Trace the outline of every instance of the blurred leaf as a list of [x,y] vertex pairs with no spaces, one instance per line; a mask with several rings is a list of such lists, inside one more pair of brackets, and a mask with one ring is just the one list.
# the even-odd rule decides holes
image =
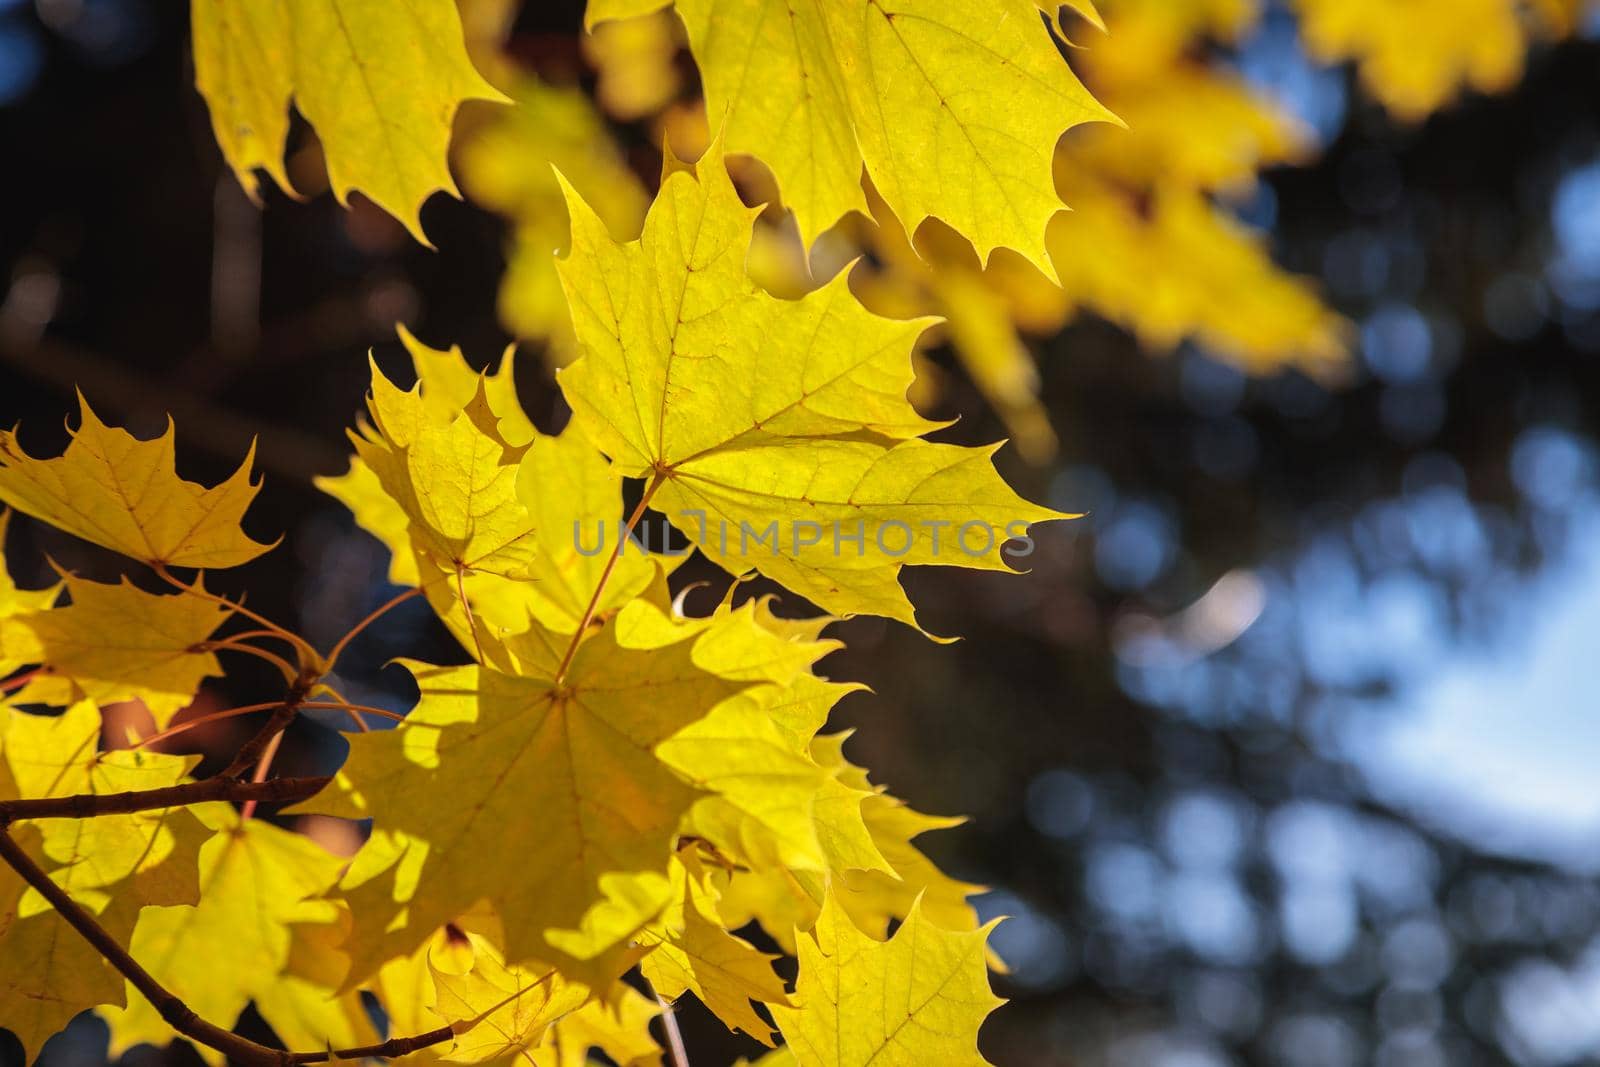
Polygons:
[[207,102],[222,153],[251,197],[257,198],[256,168],[264,168],[284,191],[294,195],[282,164],[291,98],[319,135],[334,192],[342,204],[356,188],[404,224],[419,242],[428,243],[419,223],[422,203],[437,189],[457,196],[446,158],[454,112],[465,99],[504,101],[504,97],[478,74],[467,57],[460,18],[453,0],[414,0],[402,5],[370,0],[192,0],[196,84]]

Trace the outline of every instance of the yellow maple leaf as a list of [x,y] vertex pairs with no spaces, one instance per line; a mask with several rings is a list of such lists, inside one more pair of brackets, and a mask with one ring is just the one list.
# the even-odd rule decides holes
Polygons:
[[[290,947],[285,969],[276,981],[259,986],[252,995],[255,1008],[286,1048],[347,1047],[376,1043],[379,1038],[358,990],[340,990],[350,960],[340,946],[349,929],[349,912],[341,910],[329,921],[298,922],[290,924]],[[426,1031],[392,1029],[393,1036],[408,1036]]]
[[[28,663],[7,651],[5,639],[5,620],[14,616],[33,614],[50,608],[59,597],[61,585],[57,584],[39,590],[24,590],[17,587],[4,561],[0,558],[0,679]],[[7,538],[12,512],[8,509],[0,512],[0,550],[3,550]]]
[[229,616],[229,609],[206,597],[189,593],[162,595],[148,593],[123,580],[113,585],[62,575],[70,604],[0,620],[0,640],[8,655],[47,667],[15,695],[16,702],[64,705],[86,698],[100,704],[136,699],[146,702],[159,727],[165,727],[177,711],[189,703],[205,678],[223,674],[215,655],[201,646]]
[[[656,745],[742,688],[695,665],[696,639],[641,651],[620,645],[615,624],[582,641],[560,682],[555,679],[568,638],[537,628],[507,642],[517,674],[479,666],[443,667],[409,664],[421,691],[420,703],[397,729],[352,738],[350,758],[339,779],[343,788],[309,803],[310,808],[348,817],[373,817],[391,833],[405,837],[421,868],[410,889],[408,926],[418,941],[483,899],[493,900],[504,923],[508,954],[513,960],[549,954],[548,931],[576,929],[592,906],[604,902],[603,877],[665,870],[679,821],[697,794],[653,753]],[[518,864],[481,863],[480,856],[508,854],[511,849],[523,858]],[[564,951],[573,951],[574,939],[563,939]],[[431,798],[453,797],[447,806]]]
[[[1175,188],[1159,191],[1143,213],[1126,197],[1113,191],[1080,195],[1077,210],[1052,222],[1050,244],[1062,271],[1062,285],[1072,299],[1130,330],[1150,348],[1166,352],[1191,336],[1213,353],[1253,373],[1265,373],[1289,364],[1322,371],[1339,365],[1346,352],[1348,324],[1323,304],[1308,281],[1281,272],[1256,235],[1224,215],[1196,191]],[[1081,254],[1086,247],[1095,249],[1093,257]]]
[[[140,905],[193,904],[198,896],[197,854],[210,832],[188,809],[177,808],[76,819],[50,819],[37,822],[45,857],[63,869],[55,876],[79,903],[98,911],[107,905],[112,894]],[[93,703],[81,702],[56,715],[29,714],[0,707],[7,721],[0,733],[0,748],[20,798],[42,798],[137,791],[174,786],[186,778],[200,758],[133,750],[101,750],[101,717]]]
[[661,1013],[658,1005],[627,986],[618,984],[603,999],[595,999],[557,1021],[547,1032],[544,1045],[555,1052],[553,1067],[589,1067],[596,1062],[589,1055],[591,1050],[599,1050],[620,1067],[657,1067],[661,1062],[661,1050],[650,1033],[650,1023]]
[[913,844],[913,839],[928,831],[953,828],[967,821],[960,817],[926,815],[869,783],[867,770],[850,762],[842,753],[849,731],[816,737],[811,748],[819,763],[837,770],[843,783],[874,794],[862,802],[862,814],[874,842],[888,862],[888,869],[845,869],[836,887],[840,901],[859,928],[878,937],[886,934],[891,921],[903,918],[919,899],[924,914],[943,927],[962,931],[979,927],[977,912],[966,900],[986,888],[949,877]]
[[722,603],[706,618],[685,618],[677,614],[664,582],[660,582],[618,619],[619,639],[634,648],[662,647],[693,633],[702,635],[696,649],[698,665],[733,683],[765,682],[731,696],[657,746],[658,757],[707,794],[697,801],[685,821],[685,832],[705,838],[727,856],[752,864],[780,864],[820,872],[852,866],[888,870],[861,817],[861,800],[871,793],[839,781],[839,768],[820,765],[812,756],[812,742],[838,698],[862,687],[824,681],[811,672],[817,661],[841,646],[820,636],[832,618],[782,619],[773,613],[774,597],[754,598],[734,608],[731,589]]
[[[153,977],[208,1022],[230,1027],[251,999],[263,994],[270,998],[289,962],[295,922],[332,922],[337,908],[332,901],[313,899],[333,885],[343,862],[309,839],[257,819],[242,820],[230,805],[207,805],[197,813],[215,832],[200,851],[200,897],[198,905],[144,908],[133,931],[129,951]],[[111,1031],[110,1047],[113,1058],[138,1043],[168,1044],[175,1035],[151,1004],[129,986],[126,1009],[101,1009]],[[213,1063],[221,1063],[221,1054],[205,1048],[199,1051]]]
[[[771,967],[771,961],[779,957],[760,952],[742,939],[725,930],[718,919],[708,917],[697,900],[696,879],[677,862],[673,870],[676,898],[663,922],[645,935],[644,942],[654,946],[641,963],[642,973],[657,993],[673,1000],[690,991],[729,1027],[739,1029],[770,1047],[772,1030],[751,1007],[751,1001],[788,1005],[790,1001],[783,984]],[[708,903],[714,909],[714,896]]]
[[487,403],[498,421],[498,431],[509,445],[522,446],[533,440],[537,431],[518,399],[516,369],[516,347],[508,344],[494,369],[474,370],[457,344],[447,349],[436,349],[418,340],[402,323],[395,328],[403,346],[411,358],[423,404],[440,422],[452,419],[475,399],[481,383]]
[[[1078,310],[1093,311],[1135,330],[1151,348],[1165,348],[1196,335],[1218,356],[1259,374],[1292,363],[1320,371],[1344,357],[1344,323],[1322,306],[1310,284],[1281,272],[1218,207],[1207,220],[1219,250],[1177,248],[1172,222],[1144,218],[1137,206],[1155,197],[1194,198],[1202,192],[1248,192],[1263,166],[1302,160],[1309,140],[1297,122],[1220,63],[1198,60],[1207,37],[1231,42],[1256,22],[1260,12],[1253,0],[1109,0],[1105,18],[1080,8],[1089,23],[1110,31],[1075,41],[1074,63],[1096,95],[1127,121],[1126,127],[1092,123],[1069,130],[1055,153],[1056,188],[1075,210],[1052,218],[1046,237],[1060,286],[1023,256],[1001,249],[984,261],[964,236],[934,219],[909,237],[870,179],[863,182],[868,213],[850,217],[838,232],[873,257],[853,273],[852,284],[869,310],[898,319],[936,313],[945,323],[919,338],[919,348],[947,342],[1005,425],[1023,458],[1040,463],[1054,453],[1056,438],[1038,394],[1040,377],[1023,335],[1055,335]],[[771,293],[793,297],[815,288],[798,236],[770,224],[758,226],[750,270]],[[917,383],[918,401],[935,399],[942,385],[937,369],[925,367]],[[1265,294],[1249,316],[1228,303],[1240,292]],[[1097,227],[1111,229],[1110,257],[1096,245]],[[1039,7],[1054,16],[1061,5],[1041,0]],[[1152,271],[1160,284],[1144,284]]]
[[796,993],[801,1007],[773,1006],[773,1014],[800,1067],[918,1067],[933,1063],[958,1067],[988,1063],[977,1051],[977,1033],[985,1017],[1003,1002],[989,989],[984,947],[991,924],[975,931],[950,931],[936,926],[914,905],[888,942],[877,941],[858,930],[830,893],[810,934],[799,936],[799,974]]
[[1322,62],[1357,61],[1364,87],[1401,120],[1417,122],[1451,101],[1466,87],[1490,94],[1506,90],[1521,77],[1528,36],[1520,14],[1523,0],[1410,0],[1402,4],[1379,0],[1294,0],[1307,50]]
[[[425,400],[420,386],[404,392],[392,384],[373,363],[369,405],[372,423],[351,436],[358,456],[407,520],[407,531],[417,566],[426,563],[449,578],[479,572],[524,579],[536,553],[531,517],[516,496],[517,469],[528,443],[513,444],[503,435],[501,415],[491,406],[486,378],[470,401],[461,407]],[[392,510],[380,525],[393,526]]]
[[1064,517],[1021,500],[994,472],[989,450],[936,444],[918,438],[937,426],[917,414],[904,397],[911,380],[910,346],[929,321],[895,322],[867,313],[851,295],[844,275],[798,301],[780,301],[753,285],[743,267],[754,212],[742,206],[715,143],[691,173],[679,169],[668,176],[638,242],[617,244],[581,198],[569,193],[574,251],[559,264],[584,356],[559,377],[579,425],[626,475],[652,479],[653,503],[710,558],[737,574],[752,567],[836,615],[872,612],[915,624],[914,613],[897,579],[901,564],[936,564],[1007,570],[1001,546],[1036,521]]
[[250,561],[273,546],[255,543],[244,534],[239,523],[260,486],[251,483],[250,471],[255,447],[230,479],[210,489],[177,478],[174,467],[174,430],[169,420],[166,434],[153,441],[139,441],[125,431],[103,425],[80,393],[81,423],[61,457],[40,460],[24,453],[13,432],[0,431],[0,501],[75,535],[154,566],[231,567]]
[[[887,868],[861,816],[861,801],[870,794],[839,781],[837,768],[823,767],[811,756],[812,739],[825,723],[834,702],[860,687],[817,679],[806,662],[803,669],[766,672],[767,684],[737,694],[658,745],[660,758],[709,794],[697,801],[688,818],[688,827],[727,854],[752,864],[775,864],[816,871],[854,867]],[[818,640],[813,629],[783,638],[765,600],[749,602],[741,609],[771,636],[747,642],[742,651],[736,642],[709,638],[722,662],[706,658],[705,665],[726,677],[738,677],[740,671],[770,655],[764,644],[817,659],[838,647],[836,642]],[[810,620],[818,629],[830,619]]]
[[810,927],[829,887],[857,926],[875,936],[884,936],[892,922],[904,918],[919,899],[923,912],[943,927],[959,930],[977,929],[978,916],[966,899],[984,888],[946,876],[912,842],[923,832],[960,825],[962,818],[924,815],[869,783],[865,771],[846,760],[841,749],[848,733],[817,736],[810,745],[817,763],[836,774],[839,791],[833,802],[848,806],[848,817],[836,815],[825,824],[838,827],[863,823],[868,836],[864,844],[852,834],[823,835],[829,865],[821,872],[766,862],[734,873],[722,895],[719,912],[733,928],[754,919],[788,952],[794,952],[793,929]]
[[[79,1012],[102,1005],[121,1005],[124,1001],[123,980],[92,947],[7,865],[0,865],[0,1020],[22,1042],[24,1062],[31,1064],[46,1040],[63,1029]],[[47,864],[37,828],[23,824],[10,832],[18,845],[38,863]],[[123,937],[132,929],[134,908],[120,907],[113,914],[101,913],[96,920],[114,936]],[[4,783],[0,781],[0,797],[5,795]]]
[[[127,941],[143,903],[194,898],[196,853],[202,835],[189,832],[194,821],[187,813],[151,812],[103,819],[20,821],[7,831],[20,848],[120,943]],[[22,1042],[25,1061],[31,1062],[42,1043],[84,1009],[124,1003],[123,980],[94,948],[8,866],[0,865],[0,1019]],[[59,719],[25,714],[0,703],[0,800],[63,795],[79,791],[111,791],[173,783],[193,761],[177,757],[156,757],[141,768],[124,754],[95,754],[99,715],[84,704]]]
[[[1049,271],[1043,240],[1045,223],[1061,207],[1050,181],[1050,160],[1059,136],[1072,125],[1111,119],[1066,66],[1035,5],[1027,0],[858,0],[843,2],[676,0],[701,72],[712,126],[723,125],[729,151],[757,156],[772,169],[806,245],[846,213],[865,208],[860,182],[863,167],[910,233],[929,217],[938,217],[973,241],[985,259],[995,246],[1012,247]],[[604,5],[601,14],[637,14],[649,5]],[[749,77],[752,61],[761,63],[762,76]]]
[[[481,378],[487,403],[499,421],[499,434],[509,443],[527,444],[537,433],[517,399],[513,347],[508,346],[495,372],[481,374],[470,367],[458,345],[442,351],[421,343],[402,324],[396,330],[413,363],[420,407],[440,423],[452,420],[475,398]],[[391,551],[390,582],[416,586],[421,580],[411,545],[409,516],[399,502],[386,491],[382,482],[358,455],[352,457],[350,470],[343,476],[315,478],[314,485],[350,508],[358,524],[379,539]]]
[[472,969],[460,974],[447,970],[433,970],[437,1013],[450,1021],[457,1035],[445,1058],[451,1062],[480,1063],[527,1051],[542,1044],[548,1026],[590,1001],[593,992],[585,985],[566,979],[551,966],[533,961],[510,965],[488,937],[467,932],[474,955]]
[[[513,610],[553,630],[566,633],[575,631],[596,589],[601,588],[612,547],[622,535],[622,475],[584,437],[571,431],[538,440],[525,456],[518,474],[518,495],[533,515],[539,552],[531,572],[533,580],[506,591],[483,584],[486,618],[503,618],[506,628],[515,628],[508,611]],[[681,559],[654,556],[630,547],[618,558],[595,605],[597,613],[604,616],[634,599],[657,577],[659,567],[674,567]]]
[[423,947],[387,963],[377,974],[375,987],[387,1010],[393,1005],[392,1024],[414,1034],[448,1023],[457,1035],[450,1046],[437,1046],[427,1058],[455,1062],[509,1062],[514,1056],[539,1067],[588,1067],[590,1049],[599,1049],[620,1065],[659,1065],[659,1049],[649,1032],[650,1023],[658,1013],[657,1005],[620,982],[620,975],[632,967],[644,950],[630,947],[609,972],[579,977],[563,966],[537,959],[509,963],[499,947],[504,941],[503,926],[495,909],[484,902],[434,934]]
[[773,861],[805,869],[828,869],[827,853],[820,839],[826,828],[827,795],[835,777],[819,765],[774,723],[768,707],[784,697],[785,688],[766,686],[727,701],[698,723],[692,724],[658,746],[660,758],[712,795],[699,800],[690,816],[690,827],[729,855]]
[[209,108],[220,148],[248,194],[257,197],[256,168],[264,168],[284,191],[294,195],[282,163],[291,98],[320,137],[333,191],[343,205],[355,188],[403,223],[420,242],[428,244],[420,223],[421,204],[436,190],[459,196],[446,164],[452,121],[459,104],[472,99],[506,102],[506,98],[480,76],[467,57],[459,15],[452,0],[410,0],[401,6],[378,0],[192,0],[192,14],[196,83]]
[[[548,629],[570,634],[577,628],[621,534],[622,477],[588,441],[575,433],[539,435],[517,401],[509,349],[497,372],[481,376],[484,399],[499,428],[492,432],[513,449],[508,453],[474,421],[459,418],[476,397],[480,376],[467,365],[458,348],[442,351],[426,347],[402,330],[401,337],[412,356],[419,380],[411,394],[400,394],[380,375],[374,378],[374,395],[383,397],[388,421],[404,426],[457,421],[462,433],[483,435],[475,451],[482,457],[483,480],[494,482],[496,496],[478,491],[477,499],[516,517],[516,568],[466,571],[459,578],[436,565],[428,569],[429,577],[449,579],[429,588],[429,600],[468,649],[476,644],[457,596],[462,592],[476,619],[495,632],[522,630],[530,617]],[[317,486],[349,507],[359,524],[391,550],[390,581],[415,586],[424,582],[406,501],[415,495],[396,473],[389,481],[399,495],[394,496],[359,453],[345,476],[317,479]],[[619,556],[595,608],[602,617],[636,597],[656,577],[658,565],[673,568],[682,558],[651,555],[634,546]],[[359,447],[382,467],[398,472],[393,442],[376,430],[365,435]],[[408,466],[422,479],[428,472],[419,462]],[[506,482],[518,505],[507,507]]]

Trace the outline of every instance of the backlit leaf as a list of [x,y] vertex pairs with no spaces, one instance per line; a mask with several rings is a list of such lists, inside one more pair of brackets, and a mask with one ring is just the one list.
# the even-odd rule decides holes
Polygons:
[[460,18],[451,0],[411,0],[398,4],[374,0],[192,0],[196,82],[209,107],[220,148],[248,193],[256,195],[255,169],[264,168],[283,190],[293,194],[283,164],[290,99],[316,130],[321,141],[333,190],[342,204],[357,189],[402,222],[424,244],[419,212],[424,200],[437,189],[458,196],[446,159],[455,110],[467,99],[506,100],[477,73],[466,55]]
[[223,673],[215,655],[202,646],[230,615],[229,609],[205,597],[189,593],[162,595],[147,593],[126,581],[106,585],[64,574],[70,604],[0,621],[0,638],[9,655],[48,668],[16,694],[17,701],[65,705],[86,698],[101,705],[122,700],[141,700],[148,706],[159,727],[164,727],[175,713],[191,701],[204,679]]
[[[1111,117],[1084,89],[1063,60],[1036,6],[1026,0],[853,0],[840,2],[757,0],[677,0],[702,77],[711,125],[724,128],[728,152],[755,155],[773,170],[806,244],[849,211],[865,209],[860,181],[863,167],[908,231],[914,232],[924,219],[936,216],[972,240],[984,257],[998,245],[1014,248],[1048,271],[1043,242],[1044,224],[1062,207],[1049,180],[1050,160],[1059,136],[1070,126]],[[640,12],[649,5],[611,5],[587,17]]]
[[801,1067],[917,1067],[933,1063],[956,1066],[988,1064],[977,1050],[977,1032],[986,1016],[1003,1002],[990,991],[984,948],[989,929],[956,932],[936,927],[915,904],[889,941],[880,942],[860,932],[830,894],[811,933],[799,936],[798,1008],[774,1006],[773,1015]]
[[691,174],[681,170],[669,175],[638,242],[618,245],[580,198],[568,195],[574,224],[573,253],[560,263],[584,356],[559,379],[581,427],[629,475],[657,482],[653,503],[711,559],[737,573],[752,567],[835,614],[876,613],[916,624],[897,576],[901,564],[928,563],[1006,570],[1001,547],[1033,522],[1062,516],[1023,501],[994,473],[990,449],[961,448],[917,439],[936,425],[918,416],[904,397],[912,377],[909,348],[927,321],[897,322],[872,316],[854,300],[843,277],[796,302],[774,299],[749,281],[743,266],[753,212],[741,206],[715,145]]
[[220,568],[245,563],[272,547],[256,543],[245,535],[239,523],[259,488],[249,478],[254,449],[228,481],[209,489],[178,478],[174,469],[174,431],[171,425],[159,440],[139,441],[123,430],[103,425],[80,393],[81,424],[61,457],[41,460],[25,454],[13,433],[0,431],[0,501],[73,534],[151,565]]

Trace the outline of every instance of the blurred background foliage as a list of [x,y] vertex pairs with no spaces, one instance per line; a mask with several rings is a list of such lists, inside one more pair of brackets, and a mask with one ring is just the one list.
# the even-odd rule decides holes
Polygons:
[[[1572,1064],[1600,1061],[1600,724],[1591,666],[1600,605],[1600,29],[1573,0],[1105,0],[1098,10],[1042,2],[1073,68],[1129,124],[1076,129],[1059,148],[1057,182],[1067,204],[1048,235],[1060,286],[1004,250],[987,264],[937,222],[908,237],[886,211],[846,219],[805,256],[764,167],[740,171],[747,201],[767,204],[749,268],[774,293],[796,295],[848,267],[858,296],[883,315],[944,315],[923,354],[919,402],[963,443],[1009,435],[1008,474],[1029,494],[1087,518],[1040,531],[1030,578],[920,571],[909,579],[930,630],[967,636],[948,650],[879,620],[851,621],[826,672],[874,687],[842,703],[834,725],[859,727],[853,756],[923,811],[969,813],[970,825],[922,839],[953,875],[993,887],[979,910],[1013,916],[995,935],[1012,1004],[984,1027],[985,1051],[999,1063],[1143,1067]],[[709,136],[693,63],[671,11],[582,31],[580,2],[461,2],[477,65],[522,107],[470,106],[458,120],[455,163],[466,202],[436,196],[423,213],[433,253],[361,198],[348,213],[330,199],[315,137],[297,126],[287,169],[304,203],[269,190],[258,213],[220,162],[192,76],[183,5],[155,0],[0,0],[0,136],[10,148],[0,230],[0,415],[35,452],[61,446],[73,385],[139,433],[177,417],[185,475],[216,478],[256,434],[267,479],[253,532],[289,538],[245,575],[252,602],[324,643],[385,597],[383,551],[309,483],[344,468],[342,430],[362,402],[368,348],[393,373],[407,366],[393,324],[487,364],[514,338],[556,368],[576,354],[550,257],[567,239],[554,162],[623,237],[637,231],[663,163],[661,146],[692,160]],[[343,680],[352,698],[402,709],[410,702],[385,660],[450,645],[421,607],[395,615]],[[106,578],[105,561],[80,544],[19,520],[9,547],[24,585],[43,579],[46,558]],[[285,774],[324,771],[338,755],[331,732],[304,725],[280,756]],[[518,370],[527,409],[550,430],[567,417],[551,378],[530,358]],[[49,1064],[101,1062],[105,1031],[87,1020],[48,1046]],[[696,1062],[728,1062],[747,1049],[688,1013]],[[248,670],[202,698],[217,708],[251,697]],[[236,745],[253,727],[235,720],[201,740]],[[129,1064],[190,1058],[139,1048]]]

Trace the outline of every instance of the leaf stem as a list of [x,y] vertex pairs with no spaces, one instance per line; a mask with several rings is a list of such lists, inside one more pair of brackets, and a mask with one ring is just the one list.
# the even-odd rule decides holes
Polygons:
[[0,682],[0,693],[8,693],[22,688],[34,679],[51,673],[51,668],[47,665],[41,665]]
[[484,657],[481,641],[476,629],[476,625],[470,602],[466,596],[464,584],[464,571],[458,563],[455,570],[456,587],[458,596],[462,606],[474,647],[475,657],[478,663],[483,663]]
[[674,1067],[690,1067],[686,1048],[680,1028],[677,1022],[673,1005],[659,993],[656,993],[656,1000],[661,1009],[661,1017],[669,1051]]
[[162,731],[140,739],[132,747],[141,748],[183,733],[191,729],[217,721],[252,713],[278,708],[283,701],[271,701],[262,703],[240,706],[221,711],[208,713],[174,725]]
[[237,652],[255,656],[275,665],[285,677],[286,682],[292,684],[299,675],[299,670],[283,658],[267,650],[244,642],[238,639],[235,634],[225,638],[203,642],[197,647],[209,650],[220,650]]
[[619,535],[616,546],[599,578],[598,582],[564,654],[554,678],[554,683],[559,686],[563,682],[585,632],[595,616],[602,594],[621,556],[624,547],[643,516],[651,500],[666,478],[666,471],[657,470]]
[[320,661],[314,648],[303,638],[238,602],[219,594],[213,593],[197,585],[189,585],[172,575],[165,565],[157,563],[151,565],[156,575],[180,590],[213,602],[256,622],[272,633],[295,646],[307,664],[315,664]]
[[[282,701],[275,701],[266,703],[242,706],[205,714],[174,725],[163,731],[141,739],[132,747],[139,748],[163,741],[197,727],[209,724],[220,720],[279,707]],[[396,721],[403,721],[405,716],[381,708],[338,701],[306,701],[298,707],[319,710],[339,710],[353,713],[366,713]]]
[[[257,763],[251,780],[257,785],[266,780],[272,763],[281,744],[285,732],[279,730],[271,735]],[[247,821],[253,817],[258,803],[255,799],[244,801],[240,814],[241,821]]]
[[249,630],[227,634],[223,639],[231,641],[262,637],[285,641],[298,648],[296,644],[291,640],[285,631],[274,629],[261,629]]
[[348,630],[338,641],[324,659],[322,669],[324,675],[332,671],[340,656],[353,639],[375,621],[400,604],[422,593],[422,588],[416,587],[407,590],[389,600],[374,610]]
[[337,701],[304,701],[298,705],[303,709],[326,710],[339,710],[369,714],[397,722],[404,721],[407,716],[379,707],[339,700]]

